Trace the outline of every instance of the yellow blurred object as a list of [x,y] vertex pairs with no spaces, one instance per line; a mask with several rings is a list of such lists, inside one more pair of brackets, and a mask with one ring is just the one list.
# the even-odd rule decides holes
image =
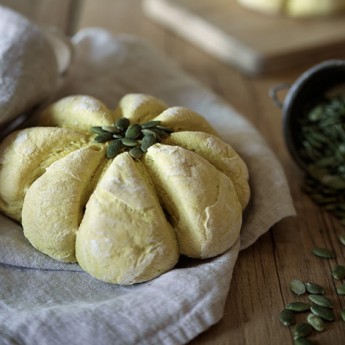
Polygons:
[[281,12],[284,6],[285,0],[238,0],[238,2],[246,7],[262,12],[274,14],[279,13]]
[[342,13],[345,9],[345,0],[238,0],[239,3],[244,6],[261,12],[272,14],[281,14],[292,17],[304,17],[321,16],[337,14]]

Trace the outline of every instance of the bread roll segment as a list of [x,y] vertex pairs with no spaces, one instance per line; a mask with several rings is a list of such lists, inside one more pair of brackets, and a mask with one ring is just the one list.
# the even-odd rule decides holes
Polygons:
[[153,96],[144,94],[128,94],[122,97],[116,110],[115,111],[115,118],[125,117],[130,119],[131,123],[141,123],[152,120],[156,116],[166,109],[167,105]]
[[106,282],[128,285],[145,281],[152,279],[171,269],[178,262],[179,252],[176,236],[172,227],[166,219],[155,191],[141,163],[132,159],[128,153],[122,153],[115,158],[104,174],[87,204],[85,214],[77,234],[76,249],[76,256],[81,267],[95,277]]
[[78,149],[87,142],[87,135],[70,129],[46,127],[34,127],[11,133],[1,144],[0,149],[0,196],[1,210],[15,220],[20,221],[21,217],[22,206],[25,194],[30,185],[44,172],[45,168],[55,161],[72,151]]
[[243,210],[247,205],[250,198],[250,190],[248,181],[249,177],[247,166],[241,158],[231,146],[215,136],[204,132],[188,131],[174,132],[168,137],[163,140],[164,144],[177,145],[197,153],[208,161],[232,180]]
[[191,110],[185,107],[175,106],[176,107],[171,107],[159,114],[160,115],[153,119],[156,120],[161,121],[163,125],[171,128],[174,132],[183,131],[200,131],[212,134],[217,135],[216,131],[212,127],[205,118]]
[[242,222],[242,208],[231,180],[203,158],[197,154],[181,147],[156,144],[150,147],[144,158],[144,163],[149,172],[161,198],[162,203],[170,215],[175,228],[181,253],[187,256],[197,258],[207,258],[221,254],[232,246],[238,238]]
[[70,262],[75,262],[75,235],[82,217],[84,207],[89,196],[91,180],[101,162],[105,160],[104,153],[104,149],[100,146],[95,145],[82,148],[71,153],[51,165],[42,176],[37,179],[30,187],[27,192],[24,200],[22,214],[22,223],[25,236],[36,249],[59,261]]
[[106,126],[113,125],[114,121],[114,112],[110,110],[99,100],[90,96],[80,95],[74,95],[63,98],[52,104],[39,114],[36,120],[42,126],[51,126],[66,127],[78,130],[79,131],[84,131],[89,132],[92,126]]

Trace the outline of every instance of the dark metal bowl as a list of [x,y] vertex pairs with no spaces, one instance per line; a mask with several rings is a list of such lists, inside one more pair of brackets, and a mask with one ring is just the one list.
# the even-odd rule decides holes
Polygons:
[[303,138],[299,123],[299,119],[304,116],[317,104],[324,99],[324,96],[327,92],[340,85],[345,85],[345,60],[327,60],[307,70],[290,86],[283,103],[281,103],[277,94],[281,90],[287,87],[287,84],[282,84],[272,88],[270,91],[271,96],[277,105],[282,108],[283,118],[283,126],[285,141],[291,155],[298,165],[304,170],[306,169],[306,164],[300,154],[300,149]]

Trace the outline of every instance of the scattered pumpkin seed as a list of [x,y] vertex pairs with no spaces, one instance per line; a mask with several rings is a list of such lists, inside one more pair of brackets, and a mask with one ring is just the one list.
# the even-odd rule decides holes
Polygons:
[[326,248],[315,247],[317,248],[313,248],[312,253],[316,256],[321,257],[319,258],[330,259],[334,259],[335,257],[335,253],[333,251]]
[[118,139],[122,139],[123,138],[123,134],[119,133],[114,133],[113,136],[113,138]]
[[107,158],[113,158],[120,153],[120,152],[124,146],[121,141],[122,140],[117,139],[109,143],[109,144],[107,148],[107,153],[106,151]]
[[112,139],[112,133],[106,132],[99,134],[94,138],[94,141],[99,143],[108,141],[108,140]]
[[329,321],[333,321],[334,319],[334,314],[332,310],[331,309],[316,305],[312,305],[310,309],[313,314],[320,317],[324,320]]
[[160,140],[168,136],[169,134],[169,133],[163,130],[161,130],[157,128],[152,128],[151,130],[153,131]]
[[279,319],[281,323],[285,326],[289,326],[295,322],[295,316],[293,312],[291,310],[283,309],[279,315]]
[[157,121],[153,120],[151,121],[146,122],[142,124],[141,123],[141,127],[144,129],[152,128],[160,124],[161,122],[162,121]]
[[341,280],[345,279],[345,266],[340,265],[336,265],[332,270],[332,275],[334,279]]
[[323,320],[318,316],[311,313],[307,316],[307,321],[316,331],[320,332],[324,331],[325,327],[325,324]]
[[285,309],[290,310],[296,312],[302,312],[307,311],[309,310],[311,306],[310,304],[305,302],[301,302],[297,301],[298,302],[292,302],[286,305]]
[[345,321],[345,309],[343,310],[342,310],[340,314],[343,321]]
[[120,130],[117,128],[113,126],[102,126],[102,130],[112,133],[120,133]]
[[123,118],[119,118],[115,123],[115,126],[119,129],[123,131],[125,131],[129,125],[130,124],[130,120],[128,118],[122,117]]
[[343,190],[345,187],[345,180],[340,176],[329,175],[325,175],[321,178],[320,182],[326,186],[336,190]]
[[305,337],[309,336],[312,331],[313,328],[312,327],[309,323],[300,323],[295,326],[292,333],[293,333],[293,338],[296,339],[301,337]]
[[336,288],[337,294],[341,295],[345,295],[345,284],[343,284],[341,285]]
[[142,133],[146,136],[147,135],[152,135],[157,138],[157,136],[155,132],[153,130],[149,129],[142,129]]
[[313,344],[308,338],[302,337],[298,337],[300,338],[294,339],[294,345],[313,345]]
[[313,303],[319,306],[321,306],[327,308],[333,308],[333,304],[332,303],[329,299],[322,295],[316,295],[312,294],[308,296],[308,299]]
[[93,133],[100,134],[107,132],[101,128],[103,127],[97,126],[95,126],[91,128],[91,130]]
[[289,283],[290,290],[297,295],[302,295],[306,292],[306,288],[303,282],[297,279],[292,279]]
[[139,159],[143,156],[144,152],[139,148],[141,147],[134,147],[130,149],[129,154],[135,159]]
[[325,292],[323,287],[317,284],[311,282],[307,282],[305,283],[306,289],[309,293],[314,294],[323,295]]
[[127,137],[120,139],[123,145],[127,146],[128,147],[134,147],[139,145],[139,143],[136,139],[130,138],[125,138]]
[[146,134],[142,140],[141,146],[141,150],[144,152],[147,152],[148,148],[156,143],[156,136],[148,134],[147,136]]
[[141,133],[141,126],[138,124],[133,124],[128,127],[125,133],[125,137],[128,138],[134,138],[132,139],[138,138]]
[[160,130],[162,130],[169,133],[173,132],[173,130],[171,128],[159,125],[157,125],[156,128]]

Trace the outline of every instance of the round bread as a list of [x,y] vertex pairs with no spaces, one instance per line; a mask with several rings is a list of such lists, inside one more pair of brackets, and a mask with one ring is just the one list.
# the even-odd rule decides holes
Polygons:
[[[98,279],[108,282],[127,285],[146,281],[154,278],[173,268],[181,255],[200,259],[214,257],[226,251],[238,240],[242,222],[242,212],[248,203],[250,195],[247,167],[237,153],[217,136],[215,131],[204,118],[189,109],[181,107],[168,107],[161,101],[149,95],[130,94],[122,98],[116,110],[112,111],[99,101],[89,96],[71,96],[54,103],[38,116],[38,122],[41,126],[26,129],[13,133],[3,141],[0,147],[0,208],[5,214],[22,223],[25,236],[36,249],[57,260],[65,262],[77,262],[87,272]],[[118,138],[120,129],[113,125],[122,118],[155,141],[143,149],[145,136],[140,139],[131,139],[128,131],[121,133],[128,139],[134,140],[141,155],[135,156],[126,141]],[[111,145],[121,141],[122,147],[115,155],[109,156]],[[102,134],[92,134],[91,127],[97,132]],[[8,183],[9,177],[13,183]]]

